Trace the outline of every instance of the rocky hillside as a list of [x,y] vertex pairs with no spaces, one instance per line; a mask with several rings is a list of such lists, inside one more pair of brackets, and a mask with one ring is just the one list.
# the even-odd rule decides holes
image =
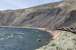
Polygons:
[[0,26],[19,26],[34,27],[38,27],[54,30],[64,30],[74,32],[76,32],[75,27],[76,27],[75,25],[76,21],[75,23],[76,19],[75,21],[76,17],[75,18],[76,14],[75,16],[76,12],[75,10],[70,10],[72,11],[68,12],[67,11],[68,6],[64,5],[63,7],[63,3],[65,2],[57,2],[55,3],[51,3],[47,4],[34,7],[23,9],[12,10],[8,10],[0,11]]
[[[8,10],[0,11],[0,26],[29,26],[40,27],[44,27],[51,28],[51,26],[52,26],[55,21],[56,23],[55,17],[56,19],[56,16],[61,12],[59,11],[63,11],[59,8],[53,8],[62,2],[58,2],[56,3],[51,3],[47,4],[34,7],[23,9],[12,10]],[[61,18],[60,16],[59,18]],[[58,20],[58,19],[57,18],[57,20]],[[52,21],[53,21],[53,22],[52,23]]]

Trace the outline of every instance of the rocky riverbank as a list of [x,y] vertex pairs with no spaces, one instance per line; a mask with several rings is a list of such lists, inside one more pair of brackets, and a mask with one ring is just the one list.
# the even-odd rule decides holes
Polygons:
[[56,39],[52,41],[51,40],[49,44],[38,49],[36,50],[76,50],[76,34],[70,32],[62,31],[61,32],[61,33],[58,39]]

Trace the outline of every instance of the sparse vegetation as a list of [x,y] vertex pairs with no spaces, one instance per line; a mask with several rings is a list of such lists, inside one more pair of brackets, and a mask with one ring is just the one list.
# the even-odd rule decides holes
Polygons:
[[[45,50],[75,50],[76,46],[75,42],[76,44],[76,40],[74,39],[76,39],[76,35],[70,32],[62,31],[61,32],[61,36],[60,34],[59,39],[51,41],[50,42],[49,44],[45,46],[40,48],[40,49]],[[66,35],[68,36],[65,36]],[[63,41],[63,39],[64,39],[64,40]],[[47,49],[44,49],[45,48]]]

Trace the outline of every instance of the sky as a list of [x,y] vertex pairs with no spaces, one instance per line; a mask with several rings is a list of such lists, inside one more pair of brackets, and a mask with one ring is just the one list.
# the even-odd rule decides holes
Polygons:
[[13,9],[17,9],[26,8],[38,5],[49,3],[54,2],[58,2],[62,0],[0,0],[0,10]]

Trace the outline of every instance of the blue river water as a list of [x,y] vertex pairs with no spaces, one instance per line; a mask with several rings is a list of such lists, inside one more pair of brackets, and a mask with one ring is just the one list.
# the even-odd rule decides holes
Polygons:
[[38,48],[48,44],[52,37],[48,32],[42,31],[36,29],[24,28],[18,28],[4,27],[0,27],[0,50],[34,50]]

